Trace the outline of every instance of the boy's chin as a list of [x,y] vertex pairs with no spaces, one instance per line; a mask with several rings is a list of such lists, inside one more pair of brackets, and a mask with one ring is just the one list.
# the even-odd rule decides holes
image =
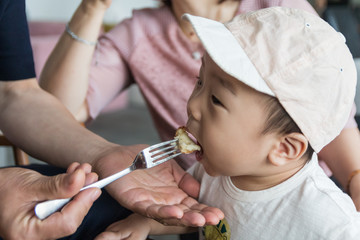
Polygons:
[[210,176],[215,177],[221,175],[215,171],[211,170],[213,169],[207,165],[206,162],[200,162],[203,166],[206,173]]

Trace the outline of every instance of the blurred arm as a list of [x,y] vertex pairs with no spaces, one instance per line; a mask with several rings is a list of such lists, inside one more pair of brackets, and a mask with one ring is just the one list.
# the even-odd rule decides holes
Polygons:
[[[88,77],[91,61],[96,46],[84,44],[72,38],[68,33],[64,32],[58,42],[55,48],[49,57],[40,77],[40,86],[58,98],[70,111],[74,115],[78,121],[86,121],[89,116],[87,109],[86,98],[88,87]],[[105,12],[111,3],[109,0],[84,0],[77,9],[69,23],[70,30],[83,39],[93,42],[97,40],[100,30]]]
[[[322,150],[319,154],[319,158],[325,161],[326,163],[333,172],[334,176],[340,183],[344,189],[346,189],[349,176],[355,170],[360,168],[360,136],[358,128],[346,128],[342,130],[342,131],[338,137],[337,137]],[[360,175],[356,175],[351,181],[350,188],[351,196],[358,210],[360,210]]]

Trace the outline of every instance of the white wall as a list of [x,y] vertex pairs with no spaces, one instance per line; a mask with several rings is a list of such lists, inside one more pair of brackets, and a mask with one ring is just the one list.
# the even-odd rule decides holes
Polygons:
[[[29,20],[38,21],[53,21],[68,22],[76,8],[80,4],[81,0],[26,0],[27,8],[27,15]],[[118,22],[124,18],[130,16],[132,9],[136,9],[146,7],[156,7],[160,1],[154,0],[113,0],[111,7],[107,11],[104,21],[105,22],[110,24]]]

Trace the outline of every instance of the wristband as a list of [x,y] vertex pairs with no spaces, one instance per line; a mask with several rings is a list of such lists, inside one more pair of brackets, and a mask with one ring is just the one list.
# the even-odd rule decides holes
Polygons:
[[351,196],[350,191],[350,184],[352,180],[355,175],[360,174],[360,169],[356,169],[358,170],[354,170],[353,173],[352,171],[348,179],[347,185],[346,189],[348,194]]
[[73,32],[71,30],[68,23],[66,25],[66,31],[71,37],[77,41],[78,41],[87,45],[94,46],[97,44],[97,41],[90,41],[83,39],[78,36]]

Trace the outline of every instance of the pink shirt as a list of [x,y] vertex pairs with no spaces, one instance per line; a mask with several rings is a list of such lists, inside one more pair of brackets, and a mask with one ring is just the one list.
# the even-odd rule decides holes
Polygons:
[[[89,107],[90,116],[94,118],[100,113],[102,109],[130,85],[136,83],[142,92],[151,114],[156,127],[162,140],[168,140],[173,138],[177,128],[186,124],[187,118],[186,104],[195,84],[201,64],[200,58],[204,51],[200,43],[193,43],[184,35],[170,9],[166,7],[152,9],[145,9],[134,11],[132,17],[121,22],[111,31],[100,38],[98,47],[94,55],[94,59],[90,74],[89,87],[87,99]],[[316,14],[314,10],[306,0],[289,1],[285,0],[241,0],[237,14],[273,6],[283,6],[304,9]],[[191,154],[183,156],[179,164],[186,169],[194,163],[195,158]]]

